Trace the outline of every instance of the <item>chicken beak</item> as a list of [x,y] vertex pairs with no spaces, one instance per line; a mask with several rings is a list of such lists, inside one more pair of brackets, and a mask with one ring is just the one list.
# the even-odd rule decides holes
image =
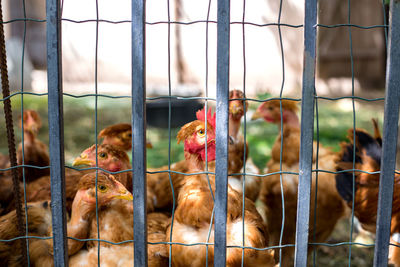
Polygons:
[[132,195],[129,191],[125,189],[121,189],[118,194],[113,197],[115,199],[122,199],[131,201],[133,200],[133,196]]
[[81,154],[81,156],[76,158],[73,162],[72,165],[72,166],[76,166],[89,165],[89,166],[93,164],[93,161],[89,159],[88,158],[86,154]]
[[257,111],[252,115],[251,119],[252,121],[262,118],[261,114]]

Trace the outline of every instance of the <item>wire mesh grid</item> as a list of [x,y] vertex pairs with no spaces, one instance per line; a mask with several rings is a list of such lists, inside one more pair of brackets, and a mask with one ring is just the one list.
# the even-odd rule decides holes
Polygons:
[[[209,20],[209,14],[211,6],[211,0],[208,3],[208,11],[205,20],[201,20],[188,22],[176,21],[171,21],[169,8],[170,4],[168,0],[168,21],[145,22],[148,27],[158,25],[168,25],[168,96],[152,97],[146,98],[147,101],[154,101],[162,99],[168,99],[169,101],[168,124],[171,125],[171,112],[172,108],[170,100],[175,99],[183,101],[196,99],[205,101],[206,111],[208,105],[208,101],[217,101],[222,98],[221,105],[226,105],[219,110],[217,107],[217,116],[221,116],[222,111],[225,110],[227,115],[228,100],[227,99],[227,89],[230,86],[221,89],[221,95],[217,95],[216,99],[209,97],[208,88],[209,87],[208,76],[209,69],[208,62],[208,45],[208,28],[211,23],[215,24],[218,21]],[[246,16],[246,1],[243,1],[243,14],[242,21],[230,22],[228,16],[228,22],[231,26],[237,24],[242,26],[243,42],[243,86],[244,98],[240,99],[230,99],[233,100],[246,100],[252,102],[257,102],[261,103],[276,100],[291,100],[301,102],[303,99],[293,98],[287,98],[283,96],[283,92],[285,83],[285,76],[284,45],[281,32],[281,27],[304,28],[304,25],[293,25],[282,23],[281,22],[282,7],[283,1],[280,1],[280,5],[277,23],[272,23],[260,24],[249,22],[245,20]],[[255,99],[246,97],[246,51],[245,46],[246,42],[245,35],[246,28],[251,26],[256,27],[277,27],[279,35],[279,41],[281,52],[282,66],[282,83],[279,97],[275,98]],[[204,97],[184,97],[172,95],[171,68],[171,43],[170,39],[171,35],[170,29],[171,25],[189,26],[194,24],[205,24],[206,30],[206,34],[205,38],[206,46],[205,56],[206,62],[205,66],[206,70],[205,87]],[[321,97],[317,95],[317,89],[311,88],[312,100],[313,104],[308,109],[310,113],[302,115],[302,125],[306,118],[311,118],[309,121],[313,126],[314,122],[313,113],[315,107],[316,129],[316,135],[317,147],[316,154],[318,159],[319,149],[319,119],[318,104],[320,100],[334,101],[344,99],[348,99],[352,100],[353,129],[356,129],[356,114],[355,101],[358,100],[371,102],[372,101],[381,101],[385,98],[364,98],[355,95],[354,87],[354,81],[355,77],[354,72],[354,65],[352,41],[352,28],[366,29],[383,28],[385,31],[385,36],[387,41],[387,24],[367,26],[351,24],[351,10],[350,1],[348,1],[348,23],[344,24],[328,25],[318,24],[310,25],[314,28],[331,28],[344,27],[348,28],[349,33],[352,80],[352,96],[334,97]],[[99,170],[113,174],[117,174],[127,172],[133,172],[137,174],[142,170],[143,173],[141,180],[135,180],[135,182],[139,182],[142,187],[141,194],[135,194],[135,197],[139,197],[139,200],[141,207],[135,203],[135,213],[137,209],[141,210],[141,217],[146,217],[145,206],[146,208],[144,191],[146,180],[144,173],[146,169],[145,158],[145,149],[142,144],[146,144],[144,134],[146,126],[140,126],[142,127],[133,127],[133,132],[136,134],[139,128],[139,134],[134,135],[133,140],[134,148],[132,158],[134,158],[133,163],[134,167],[131,169],[115,172],[114,172],[98,167],[97,156],[96,159],[96,167],[83,169],[84,170],[96,170],[96,190],[97,188],[97,170]],[[99,45],[98,41],[99,31],[99,23],[106,23],[116,24],[125,23],[133,23],[129,20],[117,21],[106,20],[100,19],[98,8],[99,4],[96,0],[96,19],[79,21],[66,18],[62,18],[62,21],[73,23],[87,23],[91,22],[96,23],[96,34],[95,57],[95,61],[94,94],[75,95],[67,93],[62,94],[65,96],[76,98],[89,97],[94,97],[95,101],[95,113],[94,117],[95,125],[94,136],[96,148],[96,156],[97,154],[97,136],[99,131],[98,128],[98,97],[104,97],[114,99],[118,99],[123,98],[132,99],[132,102],[139,98],[135,98],[128,95],[126,96],[114,96],[102,94],[99,94],[97,88],[98,80],[97,75],[98,49]],[[262,174],[250,173],[240,173],[228,174],[231,176],[243,176],[242,190],[243,190],[242,202],[245,203],[246,199],[244,193],[246,188],[244,182],[247,176],[257,176],[267,180],[269,175],[270,176],[278,174],[280,176],[281,186],[280,191],[284,192],[283,184],[284,174],[300,175],[296,172],[284,171],[282,165],[282,149],[284,141],[282,137],[281,141],[280,162],[279,172]],[[242,245],[238,246],[226,246],[229,248],[238,248],[242,249],[242,267],[244,264],[244,253],[245,249],[264,250],[278,249],[279,253],[279,262],[282,262],[282,248],[295,247],[295,244],[282,244],[282,237],[284,232],[285,216],[282,216],[282,223],[281,234],[279,244],[262,248],[258,248],[246,246],[245,239],[245,235],[244,222],[242,230],[243,236]],[[348,246],[349,252],[348,265],[351,266],[352,256],[352,245],[374,246],[364,244],[356,243],[352,240],[354,224],[354,203],[353,205],[351,215],[351,220],[349,242],[329,243],[308,242],[308,236],[306,236],[306,242],[305,244],[306,252],[309,245],[316,247],[314,245],[331,247],[336,246]],[[113,242],[101,239],[99,225],[99,218],[96,207],[97,232],[98,234],[96,239],[82,239],[70,237],[68,238],[84,242],[89,241],[96,241],[98,245],[98,261],[100,262],[101,253],[100,244],[104,242],[115,245],[130,243],[135,243],[135,252],[141,248],[143,253],[146,254],[145,245],[141,244],[136,247],[136,242],[133,240],[128,240],[121,242]],[[186,244],[171,241],[169,242],[150,242],[147,244],[167,244],[169,248],[169,265],[173,264],[171,260],[173,253],[172,245],[189,246],[194,246],[203,245],[207,247],[214,244],[210,239],[212,231],[212,224],[214,213],[214,208],[213,210],[209,227],[206,241],[189,244],[185,243]],[[28,225],[26,193],[25,168],[30,168],[43,169],[50,168],[50,166],[38,166],[26,165],[24,162],[25,155],[24,146],[22,146],[22,164],[16,167],[6,168],[0,170],[4,172],[14,168],[22,168],[22,173],[24,189],[24,196],[25,224]],[[174,171],[171,167],[171,139],[173,138],[170,125],[168,128],[168,166],[167,170],[159,171],[147,171],[148,174],[164,173],[168,173],[171,187],[172,190],[174,190],[171,174],[178,174],[187,176],[194,175],[193,173],[185,173]],[[51,95],[45,93],[41,94],[28,92],[24,91],[23,76],[21,76],[21,90],[6,97],[0,100],[3,104],[6,99],[11,99],[20,96],[21,106],[20,111],[22,115],[24,111],[24,95],[29,95],[42,96]],[[26,24],[28,21],[42,23],[49,21],[43,19],[41,20],[26,18],[25,2],[23,0],[24,18],[13,19],[2,23],[4,25],[16,22],[21,21],[25,24],[24,31],[23,43],[25,43],[26,28]],[[223,192],[221,196],[214,196],[209,176],[218,173],[217,169],[215,173],[209,170],[206,163],[206,168],[204,172],[200,172],[195,174],[205,174],[207,178],[208,183],[213,200],[219,197],[223,200],[225,192]],[[27,227],[25,235],[6,240],[1,240],[1,242],[8,242],[20,239],[49,239],[52,237],[35,237],[29,235],[29,227]],[[353,196],[355,193],[355,179],[354,177],[356,172],[368,173],[372,174],[381,172],[368,172],[361,170],[355,169],[355,153],[353,153],[354,157],[353,164],[353,168],[349,170],[345,170],[340,172],[353,172]],[[141,97],[145,97],[144,90],[145,87],[144,76],[142,76],[141,83],[136,90],[131,93],[140,93]],[[174,221],[174,212],[177,204],[174,191],[173,192],[173,204],[172,213],[170,238],[172,238],[172,234]],[[318,173],[322,172],[335,174],[339,173],[320,169],[318,167],[318,161],[316,161],[316,169],[308,169],[316,174],[316,182],[318,182]],[[140,116],[139,124],[145,122],[143,106],[140,114],[135,113],[134,108],[132,110],[132,117]],[[147,242],[146,236],[146,222],[140,228],[142,232],[141,242]],[[225,130],[220,130],[226,134],[226,137],[221,137],[221,142],[226,141],[226,146],[222,147],[222,149],[227,149],[228,139],[227,128],[225,125]],[[282,208],[282,214],[285,214],[285,199],[283,194],[281,194]],[[243,131],[244,139],[246,142],[246,114],[243,116],[245,117]],[[316,265],[316,252],[315,248],[312,255],[313,265]],[[135,161],[137,165],[141,158],[142,165],[138,172],[136,173],[138,166],[135,166]],[[316,200],[318,195],[312,196],[309,193],[304,200],[309,202],[310,197],[315,197]],[[23,75],[24,57],[24,48],[23,46],[22,55],[22,75]],[[280,101],[280,116],[283,117],[282,101]],[[62,233],[63,241],[65,250],[65,227]],[[144,11],[143,3],[139,1],[136,4]],[[314,60],[309,67],[316,69],[315,68],[315,55],[314,56]],[[392,9],[394,10],[398,9],[398,4],[392,4]],[[144,59],[143,57],[137,64],[142,65],[143,69]],[[397,131],[393,131],[392,137],[397,138]],[[227,171],[227,162],[222,162],[226,167],[221,171]],[[307,262],[307,253],[303,253],[302,256]],[[283,124],[281,121],[280,126],[280,132],[283,132]],[[140,105],[140,100],[131,105],[133,106]],[[316,217],[312,218],[314,224],[318,223]],[[63,141],[60,137],[58,144],[62,146]],[[27,252],[29,255],[29,242],[26,242],[27,246]],[[387,260],[387,255],[380,260],[383,261]],[[136,175],[134,175],[135,179],[139,179],[140,175]],[[138,17],[142,16],[144,19],[144,13],[140,13]],[[305,223],[307,232],[308,234],[308,223]],[[77,169],[69,166],[65,166],[69,169]],[[138,261],[143,263],[143,262],[138,255]],[[134,118],[132,124],[138,123]],[[97,207],[97,189],[96,191],[96,205]],[[244,203],[242,209],[242,214],[244,214]],[[313,130],[311,126],[311,139],[312,137]],[[354,138],[353,143],[355,152],[355,140]],[[65,211],[60,210],[61,214],[65,214]],[[311,45],[315,45],[316,40],[315,39]],[[22,135],[22,144],[24,141],[24,135]],[[315,1],[314,6],[316,13],[316,3]],[[224,90],[225,90],[225,99],[223,99]],[[218,190],[218,183],[216,187],[216,193]],[[312,152],[312,147],[307,149]],[[22,132],[24,129],[24,125],[22,124]],[[244,150],[248,149],[244,144]],[[243,215],[242,221],[246,220]],[[383,1],[382,5],[384,8],[385,4]],[[64,161],[62,155],[60,160]],[[386,20],[385,13],[384,14],[384,20]],[[140,51],[144,54],[144,49]],[[143,71],[139,75],[144,75]],[[314,74],[312,74],[312,79],[314,79]],[[207,128],[206,130],[206,140],[207,138]],[[59,177],[63,177],[59,172]],[[389,244],[392,246],[397,246],[394,244]],[[392,98],[395,100],[398,98],[394,97]],[[64,217],[64,226],[66,223]],[[217,229],[215,235],[217,238]],[[207,264],[208,265],[209,260],[206,260]],[[398,122],[395,118],[393,121]],[[306,16],[306,24],[308,18]],[[391,112],[396,114],[399,112]],[[226,116],[224,120],[228,120]],[[217,159],[221,159],[217,155]],[[207,249],[207,257],[209,257]],[[244,167],[247,165],[244,162]],[[57,189],[62,191],[62,188]],[[223,117],[219,117],[218,118],[223,119]],[[61,174],[63,168],[61,167]],[[225,208],[226,206],[226,199],[225,201]],[[28,258],[28,265],[29,263],[29,256]],[[224,246],[221,247],[225,250]],[[222,3],[225,1],[219,1]],[[134,187],[134,189],[140,187]],[[378,231],[378,237],[380,235]],[[65,251],[60,253],[66,253]],[[146,260],[145,256],[142,255]],[[300,262],[295,261],[299,264]]]

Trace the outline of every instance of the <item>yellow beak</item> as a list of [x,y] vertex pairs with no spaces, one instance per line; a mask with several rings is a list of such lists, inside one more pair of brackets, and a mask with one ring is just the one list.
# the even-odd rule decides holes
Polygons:
[[132,195],[128,190],[124,189],[119,192],[120,194],[114,196],[113,198],[118,199],[130,200],[131,201],[133,200],[133,196]]
[[93,161],[87,158],[78,157],[73,161],[72,166],[76,166],[89,165],[89,166],[93,164]]
[[252,115],[251,120],[253,121],[254,120],[258,120],[256,119],[262,118],[261,114],[257,111]]

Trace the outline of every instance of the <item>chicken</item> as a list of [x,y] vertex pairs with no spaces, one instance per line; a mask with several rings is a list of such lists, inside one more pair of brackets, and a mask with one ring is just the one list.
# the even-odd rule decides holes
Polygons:
[[[19,144],[17,154],[17,159],[18,165],[30,165],[38,167],[45,167],[50,165],[49,161],[48,147],[44,143],[37,139],[38,132],[42,125],[42,123],[39,115],[36,111],[32,110],[25,110],[23,114],[23,118],[21,123],[21,117],[19,125],[23,123],[24,137],[24,161],[22,154],[22,143]],[[50,168],[45,168],[41,169],[29,167],[25,167],[25,176],[26,182],[30,182],[35,180],[50,173]],[[21,176],[22,178],[22,171],[20,171]]]
[[[114,148],[109,145],[100,145],[98,149],[98,166],[106,171],[115,172],[130,169],[129,159],[125,152]],[[33,202],[43,200],[49,200],[51,196],[50,176],[44,176],[28,184],[27,183],[26,188],[27,201]],[[66,169],[65,178],[66,206],[67,211],[70,212],[74,198],[78,189],[79,181],[84,174],[92,173],[94,170],[80,170]],[[88,165],[92,167],[96,167],[95,158],[95,147],[93,146],[83,151],[80,157],[76,158],[73,164],[74,166],[83,165]],[[125,186],[131,183],[131,176],[130,172],[123,172],[114,175],[118,181],[119,181]],[[131,186],[126,188],[132,188]]]
[[[239,99],[244,98],[242,91],[238,90],[231,90],[229,97],[231,100],[229,104],[229,153],[229,173],[231,174],[243,172],[244,159],[247,159],[249,149],[246,143],[246,156],[243,154],[245,153],[243,136],[239,134],[241,119],[245,112],[245,101]],[[172,211],[173,197],[168,172],[168,166],[164,166],[156,169],[149,169],[150,174],[147,177],[149,186],[154,189],[156,195],[155,204],[156,209]],[[178,195],[182,181],[185,177],[182,173],[188,173],[188,167],[186,161],[182,160],[171,165],[171,179],[176,199]],[[246,176],[245,182],[246,196],[255,201],[258,195],[261,181],[257,176]],[[228,181],[233,188],[241,194],[243,189],[242,182],[242,176],[229,176]],[[251,161],[247,161],[246,166],[246,173],[259,173],[258,169],[254,166]],[[215,168],[215,162],[210,162],[207,169],[212,172]],[[158,173],[151,173],[153,172],[160,172]],[[247,103],[246,108],[247,111]]]
[[[148,169],[147,181],[148,209],[150,211],[156,209],[160,211],[166,211],[171,212],[173,201],[173,196],[168,173],[168,166],[162,166],[164,167]],[[99,139],[103,138],[102,144],[111,145],[125,151],[129,151],[132,147],[131,124],[123,123],[107,126],[99,133],[98,137]],[[179,189],[179,182],[182,177],[179,172],[183,173],[187,171],[184,160],[171,165],[171,170],[179,173],[171,172],[171,178],[175,192],[175,197],[177,196],[177,192]],[[146,147],[151,148],[153,147],[151,143],[147,141]],[[132,185],[128,185],[129,191]]]
[[[48,201],[44,201],[45,202],[28,203],[27,208],[27,215],[29,236],[47,236],[49,230],[51,226],[51,213],[50,206]],[[3,266],[22,266],[22,254],[19,240],[9,242],[0,242],[0,261]],[[17,215],[15,209],[7,214],[0,217],[0,240],[8,240],[20,236],[20,234],[17,227],[18,223]],[[36,239],[31,239],[30,243],[34,242]],[[24,208],[22,212],[26,212]]]
[[[131,169],[128,155],[122,150],[115,146],[106,144],[102,144],[97,146],[97,167],[110,172],[117,172]],[[79,166],[86,165],[90,167],[96,167],[96,145],[93,145],[85,150],[73,161],[72,166]],[[131,172],[127,171],[128,172],[122,172],[114,175],[117,179],[120,182],[127,188],[131,191],[132,185],[132,179]]]
[[[230,99],[229,106],[229,137],[230,137],[228,150],[229,164],[229,174],[244,172],[248,173],[259,174],[259,170],[248,157],[249,151],[249,145],[244,143],[244,137],[239,134],[241,123],[241,119],[248,108],[248,102],[240,99],[244,99],[244,95],[242,91],[236,89],[230,91],[229,98]],[[256,176],[246,175],[245,180],[245,196],[255,202],[260,191],[261,179]],[[237,176],[229,176],[228,181],[232,188],[242,194],[243,187],[242,183],[243,181],[243,177]],[[246,160],[246,171],[243,170],[244,163]]]
[[[15,209],[14,192],[14,187],[11,172],[7,172],[7,174],[3,176],[4,175],[0,175],[0,215],[8,214],[11,210]],[[24,188],[21,182],[20,184],[20,188]]]
[[[51,200],[51,187],[50,180],[51,182],[50,176],[44,176],[30,183],[26,184],[26,197],[28,202],[33,202],[47,200]],[[65,181],[66,203],[66,208],[69,213],[72,207],[72,203],[78,188],[79,181],[84,174],[88,173],[88,171],[84,171],[68,170],[65,175]]]
[[[212,223],[213,199],[210,189],[209,183],[214,193],[215,189],[215,179],[214,175],[209,175],[209,182],[205,174],[185,176],[178,197],[177,206],[173,223],[167,228],[167,241],[189,244],[204,242],[214,242],[213,229],[208,241],[209,224]],[[249,247],[262,248],[266,246],[268,241],[268,235],[262,219],[256,210],[253,202],[248,199],[242,204],[242,196],[228,185],[227,246],[240,246],[244,244]],[[211,109],[207,115],[204,109],[196,113],[197,120],[186,124],[182,127],[177,136],[178,143],[184,142],[185,159],[190,173],[205,171],[206,146],[207,148],[207,161],[215,161],[215,115],[211,116]],[[192,246],[172,245],[171,261],[174,266],[206,266],[206,245]],[[244,266],[274,266],[273,252],[268,250],[258,250],[244,249]],[[237,248],[227,248],[227,266],[241,266],[242,250]],[[208,246],[208,266],[213,266],[214,251],[213,246]],[[242,205],[244,205],[244,222],[242,221]],[[244,242],[242,230],[244,223],[245,233]],[[172,238],[168,235],[172,229]],[[207,139],[205,134],[207,122]]]
[[[102,144],[108,144],[117,147],[122,150],[127,151],[131,150],[132,146],[132,133],[131,124],[125,123],[119,123],[121,124],[117,124],[109,126],[100,131],[101,132],[97,135],[99,139],[103,138]],[[147,142],[146,147],[148,148],[152,148],[152,144],[149,142]]]
[[[9,167],[9,157],[0,153],[0,169],[5,169]],[[0,172],[0,177],[1,175],[5,172]]]
[[[336,175],[336,187],[341,196],[347,203],[350,209],[354,203],[354,213],[363,229],[375,234],[377,216],[378,198],[380,174],[378,173],[372,174],[363,172],[376,172],[380,171],[380,167],[382,151],[382,141],[377,124],[374,120],[375,136],[373,137],[366,131],[362,129],[355,129],[355,133],[350,128],[348,137],[349,143],[341,143],[341,150],[336,169],[341,172]],[[400,246],[400,241],[398,237],[400,232],[400,175],[395,173],[394,178],[393,198],[391,224],[391,242]],[[390,246],[390,259],[396,266],[400,266],[400,249],[394,246]],[[342,171],[353,169],[354,146],[353,141],[354,133],[355,135],[355,158],[354,169],[359,170],[354,172],[355,186],[355,194],[353,197],[353,171],[343,172]]]
[[[132,178],[132,172],[127,170],[131,170],[132,168],[129,162],[129,158],[127,154],[122,150],[112,145],[106,144],[98,145],[97,153],[98,157],[98,167],[110,172],[120,172],[113,175],[130,191],[133,189]],[[79,166],[86,165],[90,167],[96,167],[96,146],[94,145],[82,152],[80,156],[75,159],[72,166]],[[157,199],[157,195],[153,185],[150,180],[147,184],[147,208],[148,212],[154,211],[155,206]]]
[[[173,196],[170,183],[168,171],[168,166],[164,166],[159,168],[148,169],[147,181],[148,209],[150,211],[154,209],[171,212],[171,209],[173,201]],[[132,147],[132,135],[131,124],[123,123],[107,126],[99,133],[98,138],[103,140],[101,145],[111,145],[125,151],[129,151]],[[177,192],[182,175],[172,172],[171,175],[173,186],[175,190],[175,196],[177,196]],[[171,170],[184,173],[187,171],[184,160],[171,165]],[[147,148],[152,148],[152,144],[148,142],[146,143]],[[130,190],[131,184],[126,187]]]
[[[73,238],[68,239],[68,254],[71,260],[75,257],[74,254],[81,250],[85,243],[84,241],[79,241],[74,239],[85,239],[89,237],[90,221],[95,217],[96,203],[96,194],[95,171],[84,176],[79,180],[78,189],[73,204],[71,218],[67,225],[67,232],[68,236]],[[97,184],[97,203],[99,210],[107,206],[116,199],[124,199],[133,200],[132,195],[111,175],[99,173]],[[51,212],[47,201],[30,204],[28,206],[28,223],[29,235],[42,237],[51,236]],[[53,248],[52,239],[36,239],[32,238],[29,242],[29,252],[30,262],[32,266],[53,266]],[[0,218],[0,239],[7,239],[16,237],[15,220],[17,219],[14,211]],[[15,249],[12,245],[8,247],[4,246],[0,247],[0,257],[2,263],[8,263],[8,266],[21,266],[21,255],[9,253]],[[18,244],[14,241],[6,244]],[[71,263],[70,266],[75,266]]]
[[[100,242],[100,264],[108,266],[133,266],[133,244],[126,241],[133,240],[133,201],[126,202],[118,199],[114,199],[105,206],[98,210],[98,217],[99,227],[97,226],[97,220],[94,215],[89,222],[89,230],[87,238],[92,239],[100,238],[107,241],[120,244],[115,245],[105,242]],[[165,242],[165,229],[169,219],[165,215],[157,213],[150,213],[148,216],[148,238],[149,242]],[[70,266],[97,266],[98,260],[98,241],[87,241],[87,250],[82,250],[70,260]],[[149,266],[168,266],[168,251],[165,244],[148,245],[148,258]],[[132,200],[132,195],[127,193],[126,199]],[[99,191],[105,192],[106,188],[99,188]],[[100,232],[97,232],[98,227]]]
[[[284,206],[285,210],[284,231],[282,238],[282,245],[295,243],[295,238],[297,211],[297,201],[298,175],[288,174],[275,174],[264,178],[262,181],[262,186],[259,198],[262,205],[259,209],[266,221],[270,231],[270,245],[279,245],[281,236],[283,210],[282,203],[282,193],[281,186],[283,189]],[[324,242],[330,235],[339,219],[345,214],[346,208],[335,187],[334,177],[331,173],[318,172],[318,187],[316,188],[317,183],[315,177],[315,172],[313,175],[311,193],[310,222],[314,221],[316,215],[316,225],[310,223],[309,232],[309,236],[310,242]],[[299,173],[300,129],[299,120],[296,113],[298,109],[295,101],[282,100],[282,124],[283,131],[280,132],[273,146],[271,158],[268,162],[266,172],[273,173],[282,171]],[[265,121],[277,124],[280,129],[281,124],[280,105],[280,100],[271,100],[260,105],[252,118],[263,118]],[[329,171],[334,171],[335,161],[337,155],[329,151],[329,149],[320,147],[319,153],[317,162],[315,153],[314,159],[313,170],[318,162],[318,168]],[[282,266],[293,266],[294,247],[282,248]],[[282,137],[283,139],[282,156],[280,154]],[[317,201],[315,204],[315,196],[317,190]],[[282,157],[282,163],[279,162]],[[314,212],[316,204],[316,213]]]

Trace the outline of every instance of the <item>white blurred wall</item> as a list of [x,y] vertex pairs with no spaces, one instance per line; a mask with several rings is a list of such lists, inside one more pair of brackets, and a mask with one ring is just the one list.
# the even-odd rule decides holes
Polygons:
[[[279,93],[283,82],[282,60],[277,26],[260,27],[245,25],[246,93],[252,95],[258,92],[269,92],[275,95]],[[129,94],[131,70],[131,23],[112,24],[100,22],[98,41],[98,89],[100,93]],[[63,63],[64,91],[94,92],[94,85],[96,22],[76,23],[64,21],[62,25],[63,37]],[[205,94],[206,82],[206,23],[199,23],[188,26],[180,26],[182,39],[181,44],[184,62],[188,75],[186,84],[178,84],[174,32],[176,26],[171,25],[171,80],[172,94],[187,95]],[[147,95],[168,94],[168,37],[166,24],[152,26],[146,25],[146,55]],[[284,55],[284,94],[300,94],[300,87],[302,71],[303,28],[292,28],[281,26]],[[234,23],[231,27],[230,54],[230,87],[243,89],[244,71],[242,26]],[[261,24],[276,23],[278,19],[279,1],[254,0],[246,2],[245,21]],[[99,19],[114,20],[130,20],[131,12],[130,0],[100,0],[99,5]],[[77,20],[96,19],[95,1],[68,0],[64,1],[63,18]],[[215,96],[216,76],[216,23],[209,23],[208,68],[208,96]],[[298,25],[303,23],[304,1],[291,0],[283,2],[281,23]],[[205,20],[207,16],[208,1],[183,1],[183,21]],[[167,0],[146,0],[146,22],[167,21]],[[242,22],[243,10],[243,1],[231,1],[231,22]],[[217,11],[217,1],[212,1],[210,20],[216,21]],[[175,20],[173,0],[171,0],[170,12],[171,20]]]

